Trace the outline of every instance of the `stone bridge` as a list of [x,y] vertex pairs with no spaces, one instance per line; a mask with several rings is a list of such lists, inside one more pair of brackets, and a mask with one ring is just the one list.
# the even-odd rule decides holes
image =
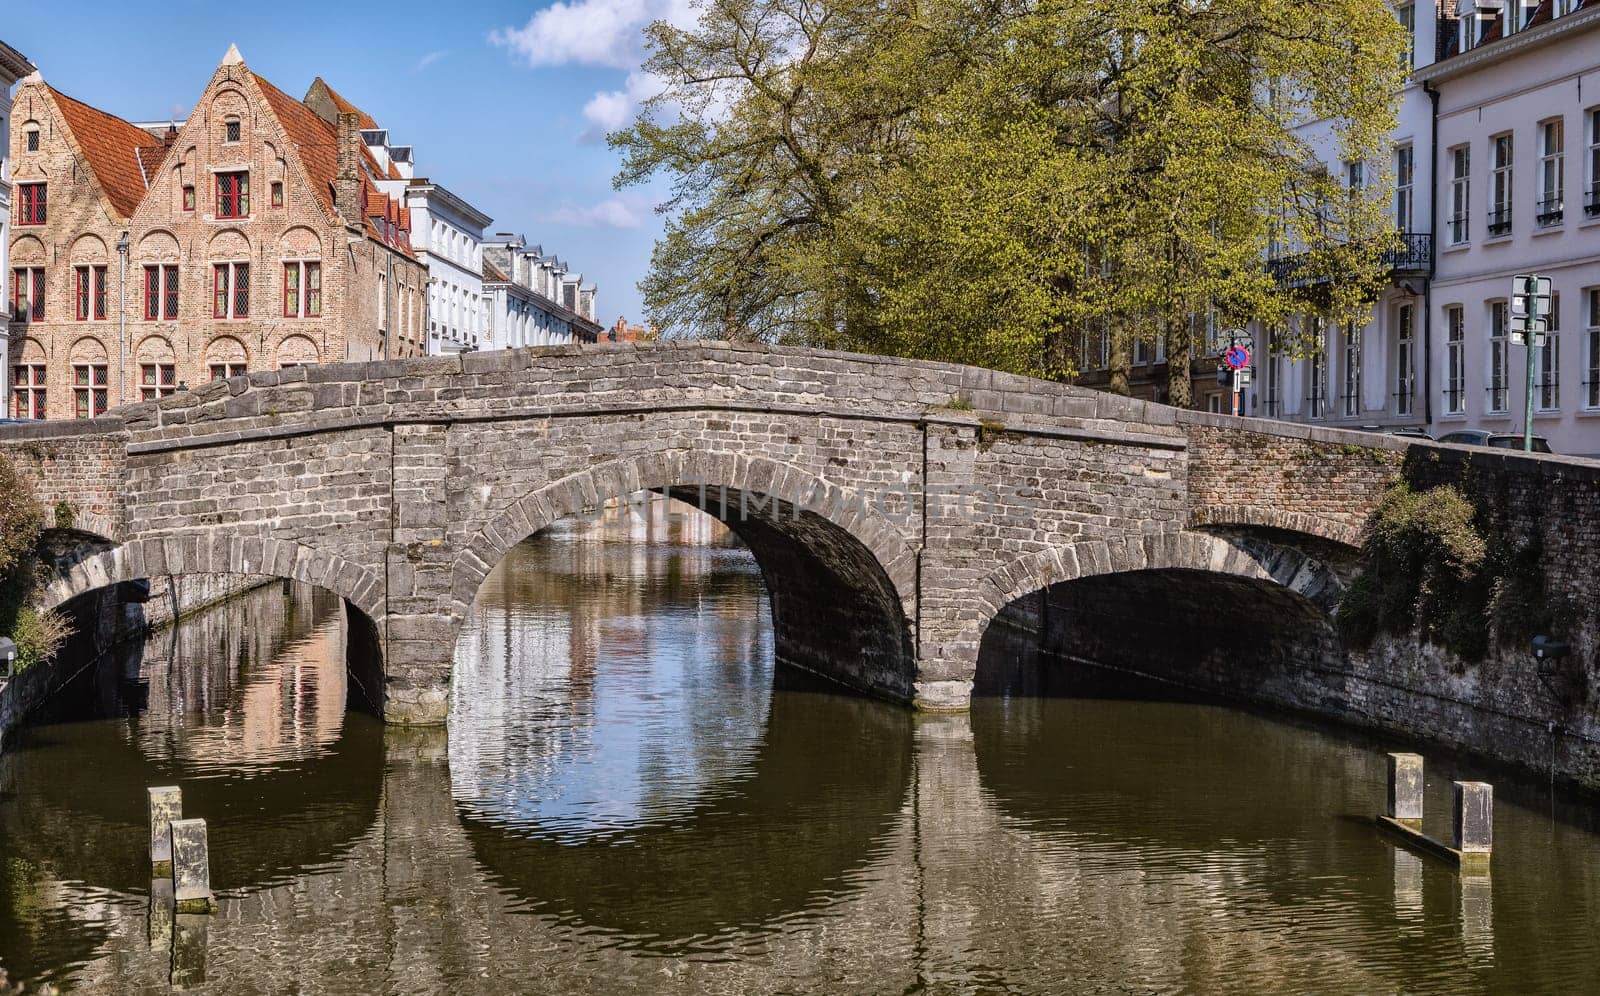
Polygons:
[[513,545],[559,519],[592,510],[608,498],[648,488],[697,503],[729,524],[754,552],[767,582],[779,658],[874,695],[936,709],[963,709],[973,688],[980,644],[997,614],[1054,585],[1112,575],[1226,579],[1218,593],[1265,590],[1326,620],[1337,599],[1341,572],[1377,499],[1399,473],[1405,443],[1392,438],[1190,412],[980,369],[848,354],[716,343],[662,343],[466,354],[462,357],[297,368],[233,378],[87,422],[9,426],[0,431],[0,450],[19,465],[75,547],[44,596],[50,606],[129,579],[198,573],[263,574],[301,580],[336,592],[350,611],[352,673],[369,702],[394,723],[443,723],[458,631],[483,579]]

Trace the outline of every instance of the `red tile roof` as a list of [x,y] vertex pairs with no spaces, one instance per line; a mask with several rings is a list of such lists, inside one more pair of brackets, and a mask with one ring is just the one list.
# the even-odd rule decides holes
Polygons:
[[154,176],[167,152],[167,147],[149,133],[117,117],[76,100],[51,87],[47,87],[68,127],[81,149],[89,167],[116,212],[123,218],[130,217],[146,193],[149,178]]
[[[334,185],[338,175],[338,130],[319,116],[306,104],[287,95],[258,74],[252,74],[287,136],[297,147],[317,196],[331,216],[335,213]],[[362,149],[363,162],[368,176],[382,176],[377,163],[363,144]],[[369,217],[365,222],[368,236],[394,246],[394,241],[385,239],[380,229],[373,225]],[[370,198],[389,198],[381,193],[372,191],[369,195],[367,214],[371,216],[373,204]],[[409,254],[409,250],[402,244],[395,247]],[[381,208],[375,213],[385,215]]]

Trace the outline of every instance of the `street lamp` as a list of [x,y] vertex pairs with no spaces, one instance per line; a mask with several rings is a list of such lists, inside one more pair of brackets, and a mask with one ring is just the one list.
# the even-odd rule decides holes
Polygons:
[[0,637],[0,663],[3,663],[3,679],[8,680],[12,677],[17,650],[15,642],[7,637]]

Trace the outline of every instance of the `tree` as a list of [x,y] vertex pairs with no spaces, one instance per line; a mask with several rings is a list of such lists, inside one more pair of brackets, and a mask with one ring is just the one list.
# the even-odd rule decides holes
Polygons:
[[[1171,401],[1186,404],[1195,315],[1292,330],[1291,317],[1312,310],[1332,322],[1357,321],[1383,277],[1387,176],[1369,168],[1352,190],[1323,161],[1382,162],[1402,74],[1402,32],[1382,0],[1020,0],[951,0],[883,7],[847,0],[709,0],[695,29],[653,28],[650,68],[667,88],[615,142],[626,154],[621,184],[664,173],[674,180],[673,215],[643,287],[655,319],[679,334],[763,337],[973,363],[1059,378],[1074,375],[1091,336],[1108,336],[1115,377],[1136,342],[1165,342],[1172,371]],[[1272,247],[1294,247],[1294,280],[1277,279],[1262,262]],[[1279,337],[1303,351],[1304,336]]]

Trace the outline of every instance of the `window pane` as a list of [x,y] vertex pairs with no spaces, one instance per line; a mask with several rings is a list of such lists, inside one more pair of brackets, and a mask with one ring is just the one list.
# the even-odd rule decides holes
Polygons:
[[233,307],[233,316],[237,318],[249,317],[249,293],[248,264],[238,262],[234,267],[233,279],[234,283]]

